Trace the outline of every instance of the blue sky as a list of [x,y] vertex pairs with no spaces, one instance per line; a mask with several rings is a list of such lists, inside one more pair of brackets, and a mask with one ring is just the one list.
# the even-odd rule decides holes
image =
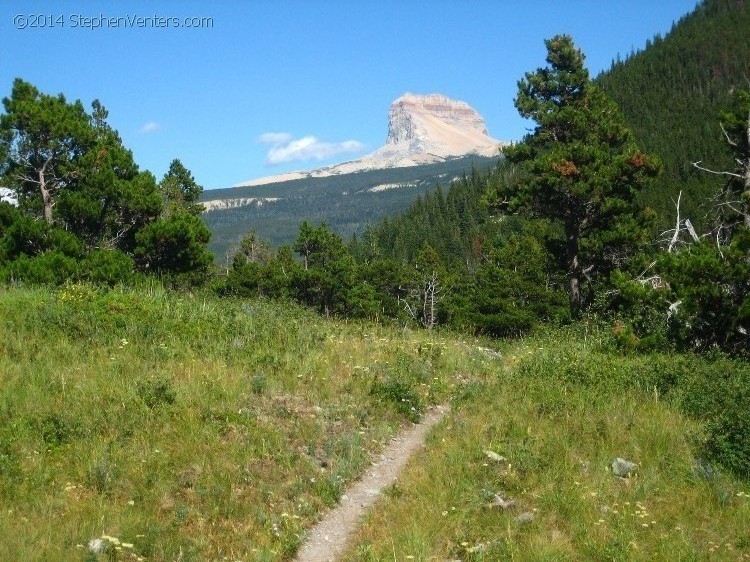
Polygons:
[[[13,78],[22,77],[46,93],[62,93],[87,105],[98,97],[110,112],[110,120],[141,166],[161,177],[173,158],[180,158],[206,189],[226,187],[248,179],[353,159],[385,143],[389,103],[405,92],[438,93],[466,101],[485,117],[490,134],[501,140],[518,140],[528,126],[512,107],[519,77],[545,64],[544,39],[559,33],[570,33],[586,55],[592,76],[610,65],[613,58],[644,46],[647,39],[670,29],[673,22],[694,8],[696,0],[560,1],[395,1],[179,2],[55,2],[3,1],[0,5],[0,96],[8,96]],[[212,18],[204,28],[184,28],[186,17]],[[119,21],[99,22],[102,15]]]

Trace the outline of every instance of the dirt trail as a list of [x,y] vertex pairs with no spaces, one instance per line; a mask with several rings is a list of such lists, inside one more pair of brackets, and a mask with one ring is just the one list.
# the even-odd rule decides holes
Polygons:
[[342,497],[338,506],[332,510],[312,529],[308,538],[296,557],[294,562],[336,562],[345,551],[349,539],[357,529],[364,512],[375,503],[383,488],[393,484],[411,456],[423,446],[427,432],[441,420],[450,409],[446,406],[438,406],[423,416],[421,422],[402,431],[394,437],[381,455],[381,460],[371,466],[361,479],[355,483]]

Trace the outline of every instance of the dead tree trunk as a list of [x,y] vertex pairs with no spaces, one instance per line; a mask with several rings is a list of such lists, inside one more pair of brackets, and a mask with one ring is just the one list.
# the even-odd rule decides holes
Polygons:
[[[744,218],[744,226],[750,230],[750,152],[744,156],[746,156],[744,164],[744,191],[742,195]],[[750,146],[750,112],[749,110],[746,131],[746,137],[748,141],[748,146]]]
[[577,228],[573,225],[568,224],[566,229],[567,264],[568,268],[569,284],[568,290],[571,314],[576,319],[580,314],[582,306],[581,289],[580,285],[582,270],[579,257],[579,236]]
[[[422,279],[417,286],[412,287],[410,294],[410,298],[405,298],[402,302],[404,309],[408,316],[428,329],[432,329],[437,323],[438,306],[441,299],[441,295],[443,288],[439,279],[437,272],[433,272],[430,276]],[[412,303],[408,302],[412,299]]]
[[433,328],[437,321],[436,312],[437,303],[441,289],[438,280],[436,272],[433,272],[430,278],[427,279],[424,286],[423,317],[423,325],[429,329]]
[[54,205],[54,191],[55,185],[51,178],[49,178],[47,173],[48,167],[52,161],[53,156],[50,156],[43,164],[38,173],[38,182],[43,204],[43,209],[45,221],[50,225],[52,225],[53,221],[52,209]]

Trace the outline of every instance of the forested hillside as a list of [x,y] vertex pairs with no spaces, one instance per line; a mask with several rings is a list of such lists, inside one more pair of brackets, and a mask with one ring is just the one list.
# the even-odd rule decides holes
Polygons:
[[480,171],[494,166],[498,159],[472,155],[431,164],[400,168],[391,168],[324,177],[307,178],[250,187],[237,187],[204,192],[201,201],[209,203],[223,199],[230,203],[253,198],[253,203],[231,207],[219,207],[203,213],[203,219],[213,234],[209,247],[214,253],[218,262],[223,263],[227,252],[233,253],[249,227],[276,246],[294,241],[301,220],[324,221],[341,236],[348,237],[381,219],[403,212],[419,196],[434,191],[439,184],[446,185],[475,166]]
[[415,259],[422,245],[426,243],[436,250],[442,258],[452,263],[476,262],[484,239],[487,235],[487,223],[490,213],[485,197],[491,185],[497,185],[507,173],[508,167],[500,163],[492,170],[485,172],[472,168],[472,172],[451,183],[447,189],[441,187],[420,197],[402,214],[385,218],[367,228],[361,236],[355,236],[352,245],[355,255],[364,260],[386,255],[395,259],[409,261]]
[[732,165],[720,124],[719,112],[730,104],[732,90],[747,89],[750,77],[750,3],[743,0],[707,0],[679,21],[665,37],[657,36],[642,50],[614,63],[610,69],[597,77],[596,81],[620,107],[642,148],[659,156],[664,164],[664,175],[643,197],[644,202],[656,210],[663,230],[673,226],[676,201],[679,191],[683,192],[682,209],[700,231],[704,230],[715,211],[711,198],[724,182],[722,178],[698,171],[691,164],[697,161],[718,169],[729,169]]

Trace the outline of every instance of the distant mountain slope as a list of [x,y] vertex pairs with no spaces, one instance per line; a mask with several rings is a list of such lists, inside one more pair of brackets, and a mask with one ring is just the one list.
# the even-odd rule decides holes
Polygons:
[[210,247],[219,262],[224,262],[227,254],[251,227],[275,245],[292,242],[296,237],[299,223],[306,218],[316,222],[324,220],[344,238],[363,230],[366,225],[373,224],[382,218],[403,212],[419,196],[435,190],[437,185],[447,186],[453,180],[471,172],[472,167],[478,170],[485,170],[495,165],[500,158],[472,155],[425,165],[366,171],[355,173],[278,182],[260,186],[239,187],[205,191],[201,199],[207,210],[202,217],[213,233]]
[[691,163],[699,160],[717,167],[730,165],[717,115],[728,103],[732,88],[748,88],[750,76],[750,3],[746,0],[706,0],[691,13],[680,20],[664,39],[658,36],[641,51],[613,64],[612,68],[598,76],[597,81],[619,105],[642,148],[660,155],[665,167],[665,174],[656,187],[644,197],[645,202],[657,210],[662,225],[667,229],[673,221],[675,200],[679,191],[683,191],[683,209],[695,224],[702,228],[712,207],[708,200],[721,183],[721,178],[697,172]]

